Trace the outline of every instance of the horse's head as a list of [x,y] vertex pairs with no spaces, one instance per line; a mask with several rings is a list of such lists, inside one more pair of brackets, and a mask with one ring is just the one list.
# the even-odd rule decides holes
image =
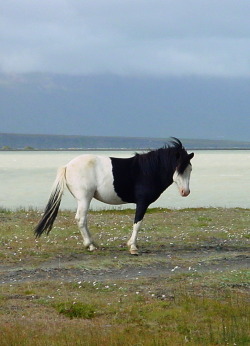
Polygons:
[[173,181],[176,183],[179,190],[181,196],[184,197],[188,196],[190,194],[189,183],[191,173],[192,169],[191,160],[194,156],[194,153],[192,153],[188,154],[184,148],[179,146],[179,147],[180,148],[176,147],[176,167],[173,176]]

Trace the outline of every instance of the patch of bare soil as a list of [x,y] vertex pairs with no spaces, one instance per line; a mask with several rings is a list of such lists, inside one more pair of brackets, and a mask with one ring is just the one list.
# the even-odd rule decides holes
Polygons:
[[[205,250],[184,251],[180,249],[173,251],[153,253],[148,251],[135,258],[131,262],[131,255],[126,255],[122,254],[123,258],[122,265],[118,263],[119,261],[119,252],[112,252],[109,259],[112,264],[106,267],[105,266],[90,268],[86,264],[94,259],[96,263],[100,263],[104,260],[101,254],[91,255],[85,253],[74,255],[62,256],[42,264],[32,269],[30,265],[18,265],[0,266],[0,284],[49,281],[71,282],[86,281],[95,281],[124,280],[132,280],[138,278],[168,277],[174,274],[179,274],[195,272],[201,273],[210,272],[222,272],[232,270],[243,270],[249,268],[250,256],[244,251]],[[147,255],[150,260],[148,265],[144,260]]]

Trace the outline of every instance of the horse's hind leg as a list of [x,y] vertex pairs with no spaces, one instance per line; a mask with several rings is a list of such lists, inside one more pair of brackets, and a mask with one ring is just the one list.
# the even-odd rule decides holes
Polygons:
[[84,244],[85,247],[92,251],[96,249],[96,247],[93,242],[91,236],[91,235],[88,229],[87,222],[87,214],[89,209],[90,201],[92,199],[84,201],[85,200],[78,200],[78,206],[75,218],[78,224],[78,226],[82,235]]

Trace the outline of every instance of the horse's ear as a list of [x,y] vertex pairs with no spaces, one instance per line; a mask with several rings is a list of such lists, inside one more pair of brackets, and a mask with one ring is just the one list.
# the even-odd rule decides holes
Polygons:
[[190,153],[188,156],[190,161],[194,156],[194,153]]

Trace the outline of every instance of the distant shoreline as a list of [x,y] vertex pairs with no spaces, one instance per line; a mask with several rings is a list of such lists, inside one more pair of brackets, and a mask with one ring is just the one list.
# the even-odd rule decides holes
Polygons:
[[[135,137],[116,137],[94,136],[48,135],[16,134],[12,134],[0,133],[0,151],[141,151],[154,150],[163,147],[164,145],[171,144],[173,137],[159,138]],[[223,140],[197,139],[179,138],[187,150],[250,150],[250,141]]]
[[[156,150],[154,147],[153,149],[147,148],[96,148],[73,148],[68,149],[64,148],[60,149],[1,149],[0,147],[0,152],[62,152],[69,151],[67,152],[82,151],[125,151],[123,152],[130,151],[145,151]],[[249,148],[233,148],[235,147],[229,148],[211,148],[207,147],[209,148],[189,148],[186,150],[191,151],[189,150],[203,151],[233,151],[231,150],[238,151],[246,151],[250,150],[250,146]]]

